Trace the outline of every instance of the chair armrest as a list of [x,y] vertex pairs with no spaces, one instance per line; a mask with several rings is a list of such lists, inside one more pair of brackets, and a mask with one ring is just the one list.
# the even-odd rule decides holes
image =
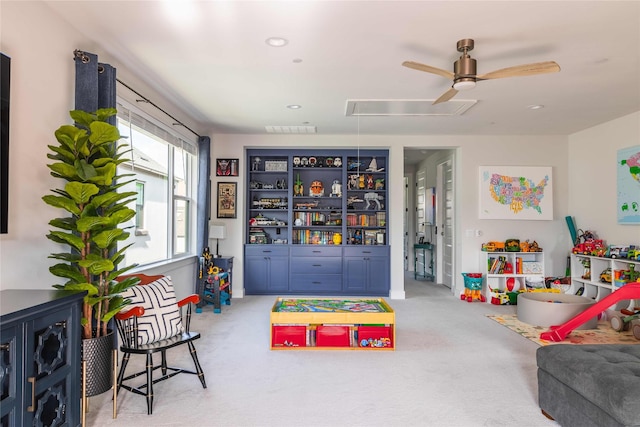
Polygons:
[[200,297],[196,294],[192,294],[181,300],[177,302],[178,307],[181,307],[187,304],[191,303],[196,304],[200,301]]
[[139,317],[143,315],[145,311],[143,307],[141,306],[135,306],[129,310],[122,312],[116,314],[115,317],[117,320],[124,320],[128,319],[132,317]]

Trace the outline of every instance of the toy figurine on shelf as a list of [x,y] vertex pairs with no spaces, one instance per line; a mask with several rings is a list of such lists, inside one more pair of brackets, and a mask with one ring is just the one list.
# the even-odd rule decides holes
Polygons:
[[368,172],[380,172],[384,171],[384,168],[378,168],[377,161],[375,157],[373,157],[367,169],[365,170]]
[[342,185],[338,179],[337,179],[333,181],[331,194],[329,195],[332,197],[342,197]]
[[367,174],[366,177],[366,189],[368,189],[370,190],[374,188],[374,182],[373,175],[369,174]]
[[296,179],[294,183],[294,196],[303,196],[304,190],[303,183],[300,179],[300,176],[298,172]]
[[309,196],[314,197],[320,197],[324,196],[324,189],[323,184],[320,180],[317,180],[313,181],[309,189]]

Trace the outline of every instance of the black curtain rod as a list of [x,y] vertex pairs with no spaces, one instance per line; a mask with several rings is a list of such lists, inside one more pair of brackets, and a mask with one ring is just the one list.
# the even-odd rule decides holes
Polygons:
[[181,126],[193,133],[196,137],[200,138],[201,136],[189,127],[177,119],[169,113],[138,92],[128,85],[116,77],[116,81],[134,93],[142,99],[138,100],[139,101],[147,103],[151,105],[175,121],[173,125]]

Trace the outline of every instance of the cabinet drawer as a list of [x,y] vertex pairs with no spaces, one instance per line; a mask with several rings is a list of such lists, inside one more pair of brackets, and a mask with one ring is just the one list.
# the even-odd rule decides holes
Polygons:
[[248,256],[288,256],[289,250],[288,246],[272,245],[259,245],[261,246],[251,245],[252,246],[247,245],[245,248],[245,254]]
[[344,257],[363,257],[380,256],[389,257],[389,246],[368,246],[348,246],[344,248]]
[[292,274],[291,277],[290,289],[293,291],[336,292],[341,291],[342,287],[342,274],[318,274],[314,275],[306,274]]
[[342,257],[297,257],[291,261],[291,272],[295,274],[342,274]]
[[294,247],[292,250],[292,257],[320,257],[331,256],[338,257],[342,256],[342,248],[339,246],[330,246],[328,247],[324,246],[317,245],[310,247]]

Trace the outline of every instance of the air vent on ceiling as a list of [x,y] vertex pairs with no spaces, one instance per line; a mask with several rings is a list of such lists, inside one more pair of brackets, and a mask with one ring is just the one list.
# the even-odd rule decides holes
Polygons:
[[453,100],[433,105],[434,99],[414,99],[410,100],[404,99],[363,99],[359,100],[347,100],[346,109],[346,116],[448,116],[461,115],[478,102],[476,100]]
[[267,133],[288,134],[311,134],[317,132],[316,126],[265,126],[266,131]]

